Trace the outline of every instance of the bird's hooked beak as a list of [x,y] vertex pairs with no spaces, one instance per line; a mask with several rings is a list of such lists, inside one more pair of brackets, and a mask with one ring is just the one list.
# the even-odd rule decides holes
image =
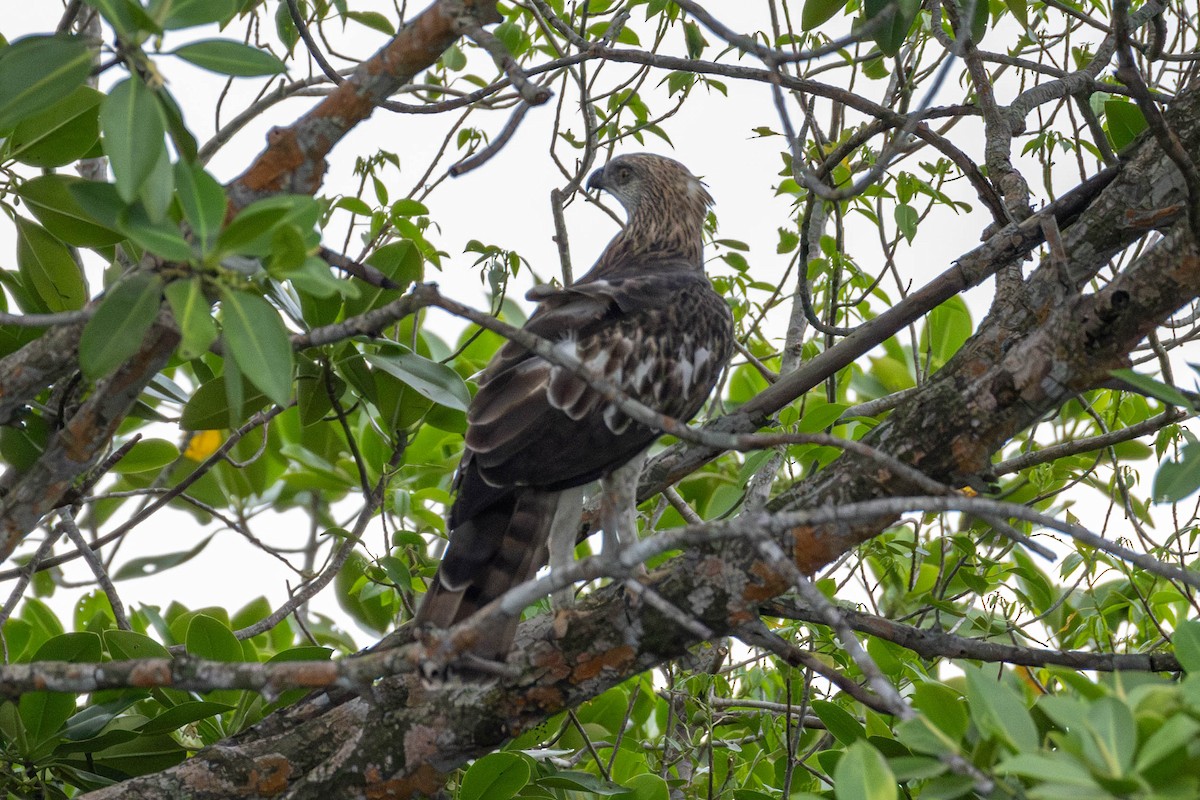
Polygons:
[[602,167],[592,172],[586,183],[586,188],[590,190],[601,190],[607,188],[604,177],[606,170]]

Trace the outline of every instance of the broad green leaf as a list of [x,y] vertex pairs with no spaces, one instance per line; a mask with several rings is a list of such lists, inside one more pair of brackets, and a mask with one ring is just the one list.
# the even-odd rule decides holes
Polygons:
[[1110,375],[1128,384],[1143,393],[1159,400],[1166,404],[1190,410],[1194,408],[1192,402],[1175,387],[1156,380],[1149,376],[1138,373],[1130,369],[1121,369],[1110,370]]
[[190,550],[159,555],[132,559],[116,571],[112,576],[114,580],[121,580],[158,574],[164,571],[189,561],[203,550],[212,538],[211,534]]
[[197,614],[190,620],[185,638],[185,646],[189,654],[217,661],[230,662],[239,662],[243,660],[243,651],[241,645],[228,627],[216,619],[206,614]]
[[1087,732],[1091,736],[1085,736],[1085,753],[1090,756],[1095,769],[1114,778],[1124,776],[1132,764],[1138,737],[1137,726],[1131,709],[1118,698],[1109,696],[1095,701],[1087,711]]
[[1132,142],[1147,126],[1147,122],[1140,108],[1136,104],[1125,100],[1111,99],[1104,102],[1105,117],[1107,124],[1107,130],[1114,149],[1121,150]]
[[145,735],[167,733],[172,732],[188,724],[229,711],[233,710],[236,706],[210,701],[189,701],[169,708],[140,727],[137,732]]
[[166,286],[164,291],[181,334],[181,340],[178,350],[180,357],[189,360],[206,352],[219,335],[210,304],[204,293],[202,281],[199,277],[193,277],[185,280],[173,281]]
[[[29,740],[34,743],[40,743],[52,737],[75,712],[76,700],[73,695],[47,692],[31,692],[22,696],[19,703],[19,713]],[[102,651],[100,637],[90,632],[62,633],[46,641],[34,654],[32,661],[65,661],[73,663],[100,662]]]
[[18,191],[28,208],[50,233],[67,244],[79,247],[102,247],[115,244],[125,239],[125,235],[93,221],[92,216],[82,207],[72,191],[72,187],[85,182],[80,179],[60,174],[48,174],[36,177],[21,184]]
[[874,38],[880,49],[886,56],[895,56],[903,43],[920,7],[920,0],[864,0],[864,20],[869,21],[882,14],[888,14],[890,20],[877,29]]
[[175,30],[212,23],[225,23],[238,12],[238,0],[162,0],[153,6],[155,19],[165,30]]
[[429,400],[454,409],[465,411],[470,401],[470,393],[461,377],[451,367],[423,358],[413,352],[394,352],[369,354],[364,357],[369,363],[399,379]]
[[171,654],[163,645],[146,635],[132,631],[111,629],[103,632],[102,636],[109,653],[113,660],[132,660],[154,658],[170,658]]
[[37,114],[26,118],[16,125],[8,139],[9,155],[26,164],[41,167],[54,167],[69,164],[85,156],[95,149],[99,139],[98,111],[105,95],[88,86],[80,86],[75,91],[52,106]]
[[1194,620],[1187,620],[1180,622],[1172,638],[1176,657],[1183,669],[1190,674],[1200,673],[1200,621]]
[[919,215],[915,208],[908,204],[904,203],[900,203],[895,206],[894,215],[898,230],[902,234],[909,244],[911,244],[916,233]]
[[1183,447],[1179,461],[1163,461],[1154,477],[1153,494],[1155,501],[1161,503],[1181,501],[1195,493],[1200,487],[1200,443],[1190,442]]
[[849,745],[838,762],[833,775],[836,800],[895,800],[898,796],[898,788],[896,780],[882,754],[863,739]]
[[18,270],[26,288],[33,292],[47,310],[54,312],[82,309],[87,297],[87,288],[82,271],[65,245],[46,231],[41,225],[17,216],[17,254]]
[[79,347],[80,368],[89,379],[95,380],[111,372],[134,355],[142,345],[143,339],[157,316],[162,300],[162,281],[156,274],[138,271],[128,276],[109,289],[84,328]]
[[[1157,764],[1167,758],[1189,746],[1200,732],[1200,723],[1183,714],[1174,714],[1166,719],[1160,728],[1152,733],[1139,749],[1135,767],[1139,772]],[[1179,651],[1178,634],[1176,634],[1175,642],[1177,656]]]
[[960,295],[956,296],[938,306],[929,313],[921,332],[920,349],[923,358],[928,349],[938,364],[944,364],[970,337],[973,332],[973,324],[969,310]]
[[1084,768],[1073,759],[1060,751],[1060,754],[1052,755],[1035,752],[1018,754],[1003,761],[998,768],[1001,772],[1014,774],[1039,780],[1089,788],[1098,792],[1099,787]]
[[202,253],[206,253],[214,243],[224,218],[227,203],[224,191],[220,184],[199,165],[193,165],[181,160],[175,166],[175,184],[180,205]]
[[279,652],[267,659],[266,663],[276,663],[306,661],[327,661],[331,659],[334,652],[333,648],[310,645],[303,645],[286,649]]
[[119,230],[121,223],[122,213],[128,205],[121,197],[115,185],[107,182],[80,180],[73,180],[67,184],[68,190],[85,214],[101,226],[111,230]]
[[494,752],[476,760],[467,770],[463,777],[458,794],[459,800],[506,800],[513,797],[530,782],[531,771],[527,762],[517,754],[508,752]]
[[155,223],[174,222],[167,219],[167,212],[175,194],[174,175],[167,150],[164,146],[159,152],[159,156],[147,178],[138,191],[138,198],[148,218]]
[[671,800],[670,786],[660,775],[649,773],[642,773],[625,780],[624,784],[632,791],[627,800]]
[[292,391],[293,356],[289,337],[277,311],[262,297],[238,290],[223,289],[221,295],[224,339],[229,352],[246,378],[277,404],[285,406],[289,403]]
[[866,733],[861,723],[857,720],[842,707],[832,702],[824,700],[812,700],[812,710],[825,725],[827,730],[844,745],[849,745],[856,741],[866,739]]
[[607,783],[597,776],[581,771],[561,771],[536,779],[535,783],[539,786],[551,789],[563,789],[579,792],[584,792],[588,796],[608,797],[624,795],[627,789]]
[[168,219],[157,221],[152,220],[140,202],[125,209],[119,217],[119,229],[130,239],[141,247],[170,261],[179,262],[190,262],[194,254],[191,246],[184,237],[177,224]]
[[967,679],[967,703],[971,716],[977,725],[985,734],[996,735],[1015,751],[1036,751],[1039,746],[1038,733],[1022,698],[1002,681],[983,669],[964,664],[963,668]]
[[153,92],[137,76],[123,80],[114,87],[102,105],[99,118],[105,153],[109,159],[119,193],[126,202],[134,201],[165,151],[165,126],[162,112]]
[[235,416],[231,416],[225,385],[227,376],[221,375],[204,383],[194,392],[184,409],[179,423],[182,430],[193,431],[214,430],[235,427],[244,422],[246,417],[262,408],[268,401],[266,395],[256,391],[245,391],[242,412]]
[[170,464],[178,458],[179,451],[175,444],[164,439],[151,438],[138,441],[130,450],[126,452],[113,468],[114,472],[118,474],[130,474],[142,472],[157,471]]
[[805,0],[801,15],[801,28],[805,31],[811,31],[830,19],[846,5],[847,0]]
[[241,211],[220,234],[217,249],[221,252],[263,257],[270,255],[273,233],[279,225],[294,224],[302,230],[312,230],[321,215],[320,205],[311,197],[296,195],[279,195],[254,202]]
[[82,86],[90,73],[92,65],[92,51],[81,38],[58,35],[35,35],[18,39],[0,51],[0,131],[11,129],[21,121],[56,104]]
[[224,75],[248,77],[279,74],[286,72],[286,67],[283,62],[268,52],[239,42],[223,39],[210,39],[190,43],[173,50],[173,54],[202,68]]

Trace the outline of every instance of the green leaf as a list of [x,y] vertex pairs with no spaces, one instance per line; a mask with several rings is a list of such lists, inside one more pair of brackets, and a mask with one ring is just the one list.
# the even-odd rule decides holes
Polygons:
[[1200,621],[1194,620],[1187,620],[1180,622],[1172,638],[1176,657],[1183,669],[1190,674],[1200,673]]
[[83,274],[68,248],[39,225],[17,216],[17,259],[19,273],[26,288],[34,293],[48,311],[57,312],[81,309],[86,301],[88,292]]
[[121,580],[158,574],[166,570],[187,562],[201,552],[213,537],[209,536],[189,550],[133,559],[125,564],[112,576],[114,580]]
[[453,369],[410,352],[368,354],[364,357],[369,363],[402,381],[427,399],[450,408],[465,411],[470,401],[470,393],[462,379]]
[[956,295],[932,310],[927,317],[920,338],[921,353],[930,352],[939,365],[945,363],[967,340],[973,332],[973,324],[969,309],[961,297]]
[[146,635],[132,631],[110,629],[104,631],[102,635],[104,644],[113,660],[131,660],[155,658],[171,658],[171,654],[163,645]]
[[99,118],[105,153],[109,158],[118,191],[126,203],[134,201],[165,151],[165,125],[162,112],[153,93],[137,76],[123,80],[114,87],[102,105]]
[[805,31],[811,31],[830,19],[846,5],[847,0],[805,0],[801,15],[801,28]]
[[1200,443],[1190,442],[1183,446],[1179,461],[1163,461],[1155,475],[1152,492],[1155,502],[1161,503],[1181,501],[1195,493],[1200,487]]
[[863,726],[850,714],[842,707],[832,702],[823,700],[812,700],[812,710],[825,725],[827,730],[840,742],[844,745],[849,745],[855,742],[866,738],[866,732]]
[[218,620],[203,613],[193,616],[188,626],[184,642],[188,653],[199,657],[222,662],[239,662],[244,660],[242,647],[230,629]]
[[212,176],[199,165],[193,165],[181,160],[175,166],[175,184],[180,205],[202,253],[207,253],[215,241],[224,218],[227,203],[224,189]]
[[836,800],[895,800],[898,796],[897,782],[882,754],[864,740],[851,744],[839,760],[833,774]]
[[389,36],[394,36],[396,31],[387,17],[377,12],[365,11],[351,11],[346,14],[347,18],[351,19],[360,23],[367,27],[375,30]]
[[[74,695],[46,692],[31,692],[22,696],[19,703],[19,713],[27,735],[32,742],[39,743],[49,740],[75,712],[76,702]],[[96,634],[87,632],[61,634],[48,639],[34,654],[32,661],[64,661],[74,663],[84,663],[99,662],[102,655],[101,640]]]
[[294,224],[302,230],[311,230],[321,215],[321,207],[312,197],[295,195],[279,195],[254,202],[241,211],[220,234],[217,249],[221,252],[263,257],[270,255],[273,235],[277,227],[288,224]]
[[239,42],[225,39],[209,39],[186,44],[172,51],[173,54],[200,67],[216,73],[233,76],[248,77],[281,74],[286,72],[286,65],[271,53]]
[[222,289],[222,319],[225,341],[230,353],[247,379],[278,405],[286,406],[289,402],[292,390],[293,356],[289,337],[277,311],[262,297],[238,290]]
[[188,701],[167,709],[162,713],[142,725],[137,731],[144,735],[169,733],[191,723],[233,710],[236,706],[210,701]]
[[106,182],[72,179],[67,184],[67,189],[86,215],[100,225],[110,230],[120,230],[122,214],[128,205],[121,197],[115,185]]
[[895,56],[904,42],[920,7],[920,0],[864,0],[864,21],[869,21],[882,14],[888,14],[890,20],[875,32],[874,38],[880,49],[886,56]]
[[181,340],[178,350],[180,357],[189,360],[206,352],[219,335],[210,304],[204,293],[202,281],[199,277],[193,277],[185,280],[173,281],[166,286],[164,291],[181,334]]
[[895,219],[898,229],[910,245],[916,233],[917,227],[919,220],[919,215],[915,208],[908,204],[904,203],[896,204],[894,211]]
[[85,376],[93,381],[108,374],[130,358],[138,351],[147,332],[156,318],[162,299],[162,281],[155,273],[135,272],[114,285],[106,294],[84,327],[79,347],[80,366]]
[[55,167],[72,163],[90,153],[99,141],[98,111],[105,95],[88,86],[81,86],[52,106],[35,115],[26,117],[16,125],[8,139],[9,156],[29,165],[41,167]]
[[986,734],[997,736],[1015,751],[1036,751],[1039,746],[1038,733],[1022,698],[1002,681],[998,681],[993,673],[968,665],[962,665],[967,679],[967,706],[976,725]]
[[0,51],[0,131],[11,129],[21,121],[52,106],[73,93],[84,83],[90,73],[92,65],[92,51],[81,38],[56,35],[35,35],[19,39]]
[[79,247],[103,247],[118,243],[126,238],[124,234],[93,221],[92,216],[82,207],[71,188],[85,182],[75,177],[59,174],[47,174],[36,177],[21,184],[18,191],[28,208],[50,233],[67,244]]
[[[224,23],[231,19],[238,11],[238,0],[168,0],[160,4],[160,12],[155,14],[162,29],[175,30],[212,23]],[[166,15],[161,14],[162,9],[166,9]]]
[[562,771],[536,779],[535,783],[539,786],[551,789],[563,789],[587,793],[587,795],[604,797],[626,795],[626,789],[607,783],[600,778],[589,773],[578,771]]
[[531,771],[527,762],[517,754],[508,752],[494,752],[476,760],[467,770],[463,777],[458,794],[459,800],[508,800],[529,783]]
[[167,219],[157,222],[153,221],[147,213],[143,204],[139,203],[126,208],[120,215],[118,222],[119,228],[128,238],[141,247],[170,261],[187,263],[193,259],[193,250],[176,224]]
[[1131,143],[1147,126],[1147,122],[1140,108],[1134,103],[1125,100],[1111,99],[1104,102],[1104,109],[1108,134],[1114,148],[1119,151]]
[[1111,369],[1110,375],[1131,386],[1143,393],[1159,400],[1168,405],[1175,406],[1189,410],[1195,410],[1192,402],[1175,387],[1158,381],[1151,377],[1136,372],[1130,369]]
[[133,474],[143,472],[157,471],[170,464],[178,458],[179,451],[175,444],[164,439],[151,438],[138,441],[130,450],[126,452],[113,468],[114,472],[118,474]]
[[226,375],[221,375],[204,383],[193,394],[184,409],[179,422],[181,428],[188,431],[211,430],[233,427],[241,424],[247,416],[260,410],[267,402],[267,396],[257,391],[245,392],[241,411],[236,415],[232,415],[227,398],[226,383]]
[[1088,710],[1086,727],[1090,737],[1086,738],[1085,752],[1090,755],[1095,766],[1114,778],[1123,776],[1132,764],[1138,737],[1137,725],[1132,712],[1126,704],[1117,698],[1111,696],[1098,699]]

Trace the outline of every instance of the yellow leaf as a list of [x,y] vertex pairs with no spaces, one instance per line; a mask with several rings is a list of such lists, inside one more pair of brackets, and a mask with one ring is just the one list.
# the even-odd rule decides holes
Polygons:
[[189,442],[184,454],[189,459],[199,462],[207,458],[221,446],[223,437],[219,430],[202,430],[194,433]]

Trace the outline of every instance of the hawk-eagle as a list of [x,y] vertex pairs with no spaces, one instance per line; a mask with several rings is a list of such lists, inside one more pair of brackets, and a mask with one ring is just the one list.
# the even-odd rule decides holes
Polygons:
[[[468,413],[465,452],[455,480],[457,494],[448,516],[449,542],[438,571],[415,617],[415,622],[448,628],[533,575],[546,562],[547,540],[560,506],[580,503],[580,486],[608,476],[641,454],[661,433],[629,419],[578,376],[510,342],[499,350],[482,374]],[[524,327],[576,356],[588,369],[621,387],[629,396],[670,417],[687,421],[701,408],[731,356],[733,343],[732,316],[726,303],[712,288],[703,270],[703,225],[711,199],[701,182],[677,161],[656,155],[633,154],[616,157],[589,177],[587,188],[608,190],[625,208],[629,219],[589,272],[564,289],[540,287],[529,294],[540,303]],[[483,631],[471,650],[479,656],[502,659],[507,653],[517,624],[514,618],[509,625]]]

